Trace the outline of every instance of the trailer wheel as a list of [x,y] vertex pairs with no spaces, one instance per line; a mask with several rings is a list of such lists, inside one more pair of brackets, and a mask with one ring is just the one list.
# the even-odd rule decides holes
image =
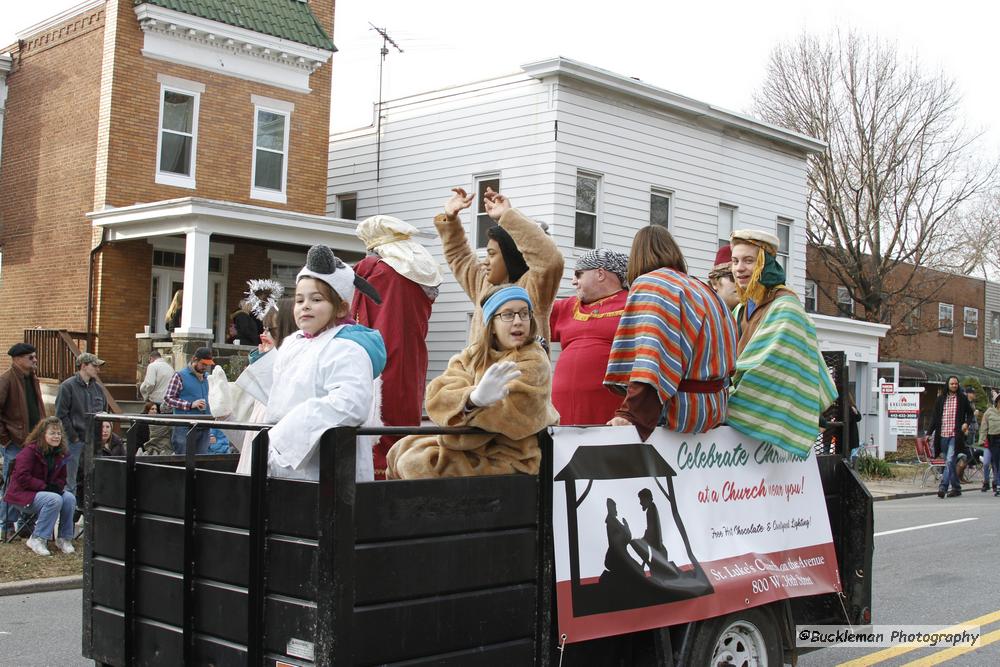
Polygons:
[[691,653],[690,664],[711,667],[780,667],[782,663],[782,654],[778,629],[770,614],[759,609],[753,608],[701,622],[696,631]]

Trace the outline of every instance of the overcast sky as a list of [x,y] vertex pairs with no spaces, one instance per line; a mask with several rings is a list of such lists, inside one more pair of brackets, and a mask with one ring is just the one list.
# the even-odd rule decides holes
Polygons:
[[[384,26],[405,52],[391,52],[385,63],[384,95],[386,99],[515,72],[521,64],[560,55],[626,75],[675,92],[736,111],[748,112],[754,91],[762,82],[769,52],[777,44],[807,31],[825,35],[838,28],[853,28],[894,41],[903,52],[916,54],[929,70],[941,70],[958,81],[968,126],[987,131],[980,149],[990,156],[1000,153],[1000,86],[996,85],[998,4],[957,0],[947,3],[907,0],[787,0],[689,2],[619,0],[602,5],[561,0],[509,0],[500,3],[445,0],[337,0],[334,40],[339,50],[333,57],[332,129],[341,131],[371,124],[373,102],[377,99],[380,38],[368,25]],[[0,13],[0,45],[13,42],[16,32],[79,3],[72,0],[7,1]]]

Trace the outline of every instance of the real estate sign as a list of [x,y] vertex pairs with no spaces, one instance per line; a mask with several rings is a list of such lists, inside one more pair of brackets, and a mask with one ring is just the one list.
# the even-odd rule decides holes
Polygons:
[[702,434],[679,434],[660,428],[643,444],[633,427],[573,428],[554,428],[553,475],[553,510],[559,630],[569,643],[703,619],[787,598],[840,591],[841,584],[816,457],[799,460],[770,444],[747,438],[727,426]]
[[889,427],[890,433],[896,435],[913,436],[917,435],[920,393],[895,393],[887,396],[887,411],[889,419]]

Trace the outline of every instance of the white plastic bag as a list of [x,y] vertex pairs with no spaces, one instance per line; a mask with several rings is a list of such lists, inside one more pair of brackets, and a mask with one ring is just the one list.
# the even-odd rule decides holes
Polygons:
[[209,404],[212,416],[218,420],[224,420],[228,418],[232,411],[232,400],[229,382],[224,370],[221,366],[215,366],[208,379],[209,385]]

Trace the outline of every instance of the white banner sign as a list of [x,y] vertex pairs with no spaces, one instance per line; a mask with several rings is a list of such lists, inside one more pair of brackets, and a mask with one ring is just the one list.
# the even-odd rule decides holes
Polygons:
[[897,435],[917,435],[919,411],[920,393],[899,393],[887,396],[887,408],[890,433]]
[[815,455],[800,461],[769,444],[747,438],[727,426],[702,434],[679,434],[658,427],[646,443],[642,443],[633,427],[554,428],[553,528],[555,544],[559,630],[572,642],[699,620],[787,598],[840,591],[840,581],[824,496]]

